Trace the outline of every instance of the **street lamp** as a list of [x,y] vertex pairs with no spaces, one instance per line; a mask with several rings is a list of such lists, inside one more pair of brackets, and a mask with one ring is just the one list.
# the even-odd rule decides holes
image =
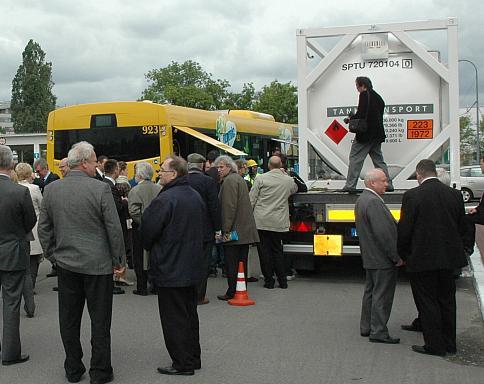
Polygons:
[[460,59],[459,62],[465,62],[469,63],[473,66],[475,70],[476,92],[476,129],[477,151],[477,161],[479,164],[480,160],[480,131],[479,110],[479,99],[478,84],[479,86],[478,77],[478,70],[476,66],[472,61],[464,59]]

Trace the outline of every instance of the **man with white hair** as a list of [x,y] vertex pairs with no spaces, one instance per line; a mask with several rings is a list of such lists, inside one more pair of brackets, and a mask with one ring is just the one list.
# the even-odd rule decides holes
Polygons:
[[135,168],[135,179],[137,184],[131,189],[128,195],[128,208],[129,214],[133,221],[132,225],[133,231],[133,261],[137,284],[137,289],[133,291],[133,295],[148,296],[148,290],[147,285],[148,279],[148,267],[149,253],[143,249],[141,234],[140,230],[141,218],[144,211],[150,204],[153,199],[158,195],[162,188],[159,184],[155,184],[152,180],[154,172],[153,167],[148,162],[138,162]]
[[93,146],[85,141],[74,145],[68,153],[68,163],[70,171],[65,178],[46,187],[39,220],[38,233],[46,258],[57,265],[60,332],[66,355],[64,366],[68,382],[79,382],[86,370],[82,360],[83,355],[80,339],[81,318],[86,300],[91,322],[91,342],[92,348],[90,373],[91,383],[106,383],[113,380],[113,370],[111,364],[111,327],[113,292],[113,266],[117,271],[125,251],[122,230],[111,190],[107,184],[95,179],[97,161]]
[[388,186],[388,180],[383,170],[377,168],[368,171],[365,177],[365,188],[356,202],[355,209],[356,226],[360,243],[361,255],[366,274],[366,282],[362,305],[360,324],[360,334],[364,337],[369,337],[369,342],[393,344],[399,343],[400,339],[390,337],[387,326],[392,307],[397,279],[397,266],[402,265],[397,250],[397,223],[381,197]]
[[2,292],[3,308],[2,365],[10,365],[24,362],[29,359],[29,355],[21,355],[21,348],[19,327],[20,319],[20,307],[23,287],[27,269],[28,259],[28,243],[27,236],[33,228],[37,220],[29,190],[25,187],[12,182],[10,177],[14,162],[12,151],[8,146],[0,145],[0,210],[2,217],[0,224],[0,288]]

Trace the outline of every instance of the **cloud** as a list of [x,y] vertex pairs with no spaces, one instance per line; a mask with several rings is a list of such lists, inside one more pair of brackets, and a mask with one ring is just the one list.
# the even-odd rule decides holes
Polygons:
[[[209,0],[149,1],[115,0],[72,2],[53,0],[34,2],[23,0],[3,0],[2,5],[3,26],[0,41],[0,100],[10,100],[11,82],[21,61],[22,51],[30,38],[38,42],[46,53],[46,60],[53,63],[54,92],[58,98],[59,105],[108,100],[133,100],[139,98],[147,84],[144,76],[149,70],[166,66],[172,61],[196,60],[214,77],[228,80],[235,89],[240,89],[243,83],[253,82],[258,89],[274,80],[297,83],[296,40],[296,29],[348,25],[410,21],[426,19],[442,19],[451,16],[459,17],[459,56],[471,60],[484,69],[484,52],[479,45],[484,39],[480,18],[484,11],[484,6],[476,0],[453,1],[449,0],[409,0],[397,2],[386,0],[342,0],[331,3],[318,3],[311,0],[271,0],[263,1]],[[471,105],[475,98],[473,67],[462,62],[460,74],[461,105]]]

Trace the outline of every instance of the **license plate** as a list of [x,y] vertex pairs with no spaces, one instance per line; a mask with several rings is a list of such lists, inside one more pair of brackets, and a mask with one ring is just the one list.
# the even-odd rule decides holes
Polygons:
[[314,241],[313,239],[314,249],[314,255],[319,256],[342,256],[342,235],[329,235],[323,234],[325,235],[314,235]]

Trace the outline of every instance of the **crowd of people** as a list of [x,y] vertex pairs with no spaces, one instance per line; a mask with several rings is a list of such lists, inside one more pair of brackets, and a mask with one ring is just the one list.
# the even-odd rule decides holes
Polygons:
[[[157,369],[159,373],[169,375],[192,375],[202,366],[197,306],[209,303],[206,293],[208,277],[222,260],[228,288],[216,298],[225,301],[232,299],[236,293],[238,264],[243,261],[246,272],[250,246],[257,246],[265,289],[288,288],[289,263],[284,258],[282,247],[284,233],[289,231],[289,198],[294,193],[307,190],[303,181],[287,169],[287,158],[277,150],[269,159],[267,173],[258,174],[255,161],[233,160],[230,156],[192,153],[186,159],[173,155],[166,158],[158,171],[158,180],[153,182],[154,170],[148,161],[135,164],[134,179],[128,180],[126,163],[96,155],[93,146],[85,141],[74,145],[59,165],[62,178],[51,172],[43,158],[36,161],[33,168],[24,162],[15,166],[18,183],[12,181],[13,156],[9,147],[0,145],[0,208],[4,217],[0,225],[0,274],[4,311],[2,349],[2,365],[26,362],[30,356],[21,353],[19,329],[19,308],[23,295],[27,317],[33,317],[35,312],[33,293],[40,260],[44,257],[52,263],[52,272],[58,279],[59,324],[65,355],[64,368],[68,382],[79,382],[86,371],[80,339],[81,318],[86,302],[91,322],[91,358],[89,372],[91,383],[106,383],[114,380],[111,359],[111,323],[113,295],[125,293],[121,286],[134,284],[127,279],[126,269],[133,267],[136,278],[135,295],[156,294],[165,344],[173,363]],[[459,193],[438,180],[435,165],[431,160],[422,160],[415,171],[420,186],[405,193],[399,223],[395,220],[381,198],[389,186],[386,171],[377,168],[370,170],[365,177],[365,189],[358,199],[355,208],[356,223],[366,275],[366,283],[361,312],[360,333],[372,342],[396,344],[400,339],[390,337],[387,329],[396,285],[398,267],[406,264],[425,344],[412,347],[415,352],[439,355],[455,352],[455,288],[453,270],[466,264],[466,256],[473,245],[473,233]],[[479,222],[480,208],[473,212],[473,222]]]
[[234,160],[228,156],[218,156],[212,151],[206,157],[196,153],[189,154],[186,159],[171,155],[161,165],[155,183],[153,166],[147,162],[136,162],[132,181],[127,177],[127,164],[101,155],[97,157],[92,144],[81,142],[74,145],[59,165],[62,178],[50,171],[45,159],[35,160],[33,168],[28,164],[19,162],[12,171],[12,153],[9,147],[0,146],[0,181],[17,191],[17,200],[10,203],[2,198],[9,190],[0,190],[3,204],[8,204],[19,225],[2,229],[14,251],[5,267],[0,269],[15,277],[15,291],[1,279],[5,307],[11,311],[4,322],[4,334],[2,360],[3,365],[22,363],[30,357],[21,353],[19,331],[19,306],[23,295],[27,317],[35,317],[34,289],[40,261],[45,257],[53,266],[48,276],[57,276],[60,332],[66,355],[64,366],[68,382],[79,382],[86,371],[80,340],[81,317],[86,302],[91,321],[92,351],[89,373],[92,383],[106,383],[113,379],[110,348],[110,335],[113,295],[126,293],[122,287],[133,284],[127,277],[126,270],[133,267],[136,279],[135,295],[146,296],[151,292],[157,295],[164,340],[172,362],[171,366],[157,368],[160,373],[171,375],[193,375],[201,366],[197,305],[209,304],[206,296],[208,275],[221,264],[227,281],[227,291],[217,296],[219,300],[228,301],[235,296],[238,264],[242,261],[247,270],[249,246],[258,245],[265,288],[274,289],[274,272],[281,289],[287,289],[287,270],[282,251],[281,235],[289,230],[288,197],[297,191],[301,183],[286,172],[286,158],[277,150],[269,160],[269,172],[260,175],[255,160]]

